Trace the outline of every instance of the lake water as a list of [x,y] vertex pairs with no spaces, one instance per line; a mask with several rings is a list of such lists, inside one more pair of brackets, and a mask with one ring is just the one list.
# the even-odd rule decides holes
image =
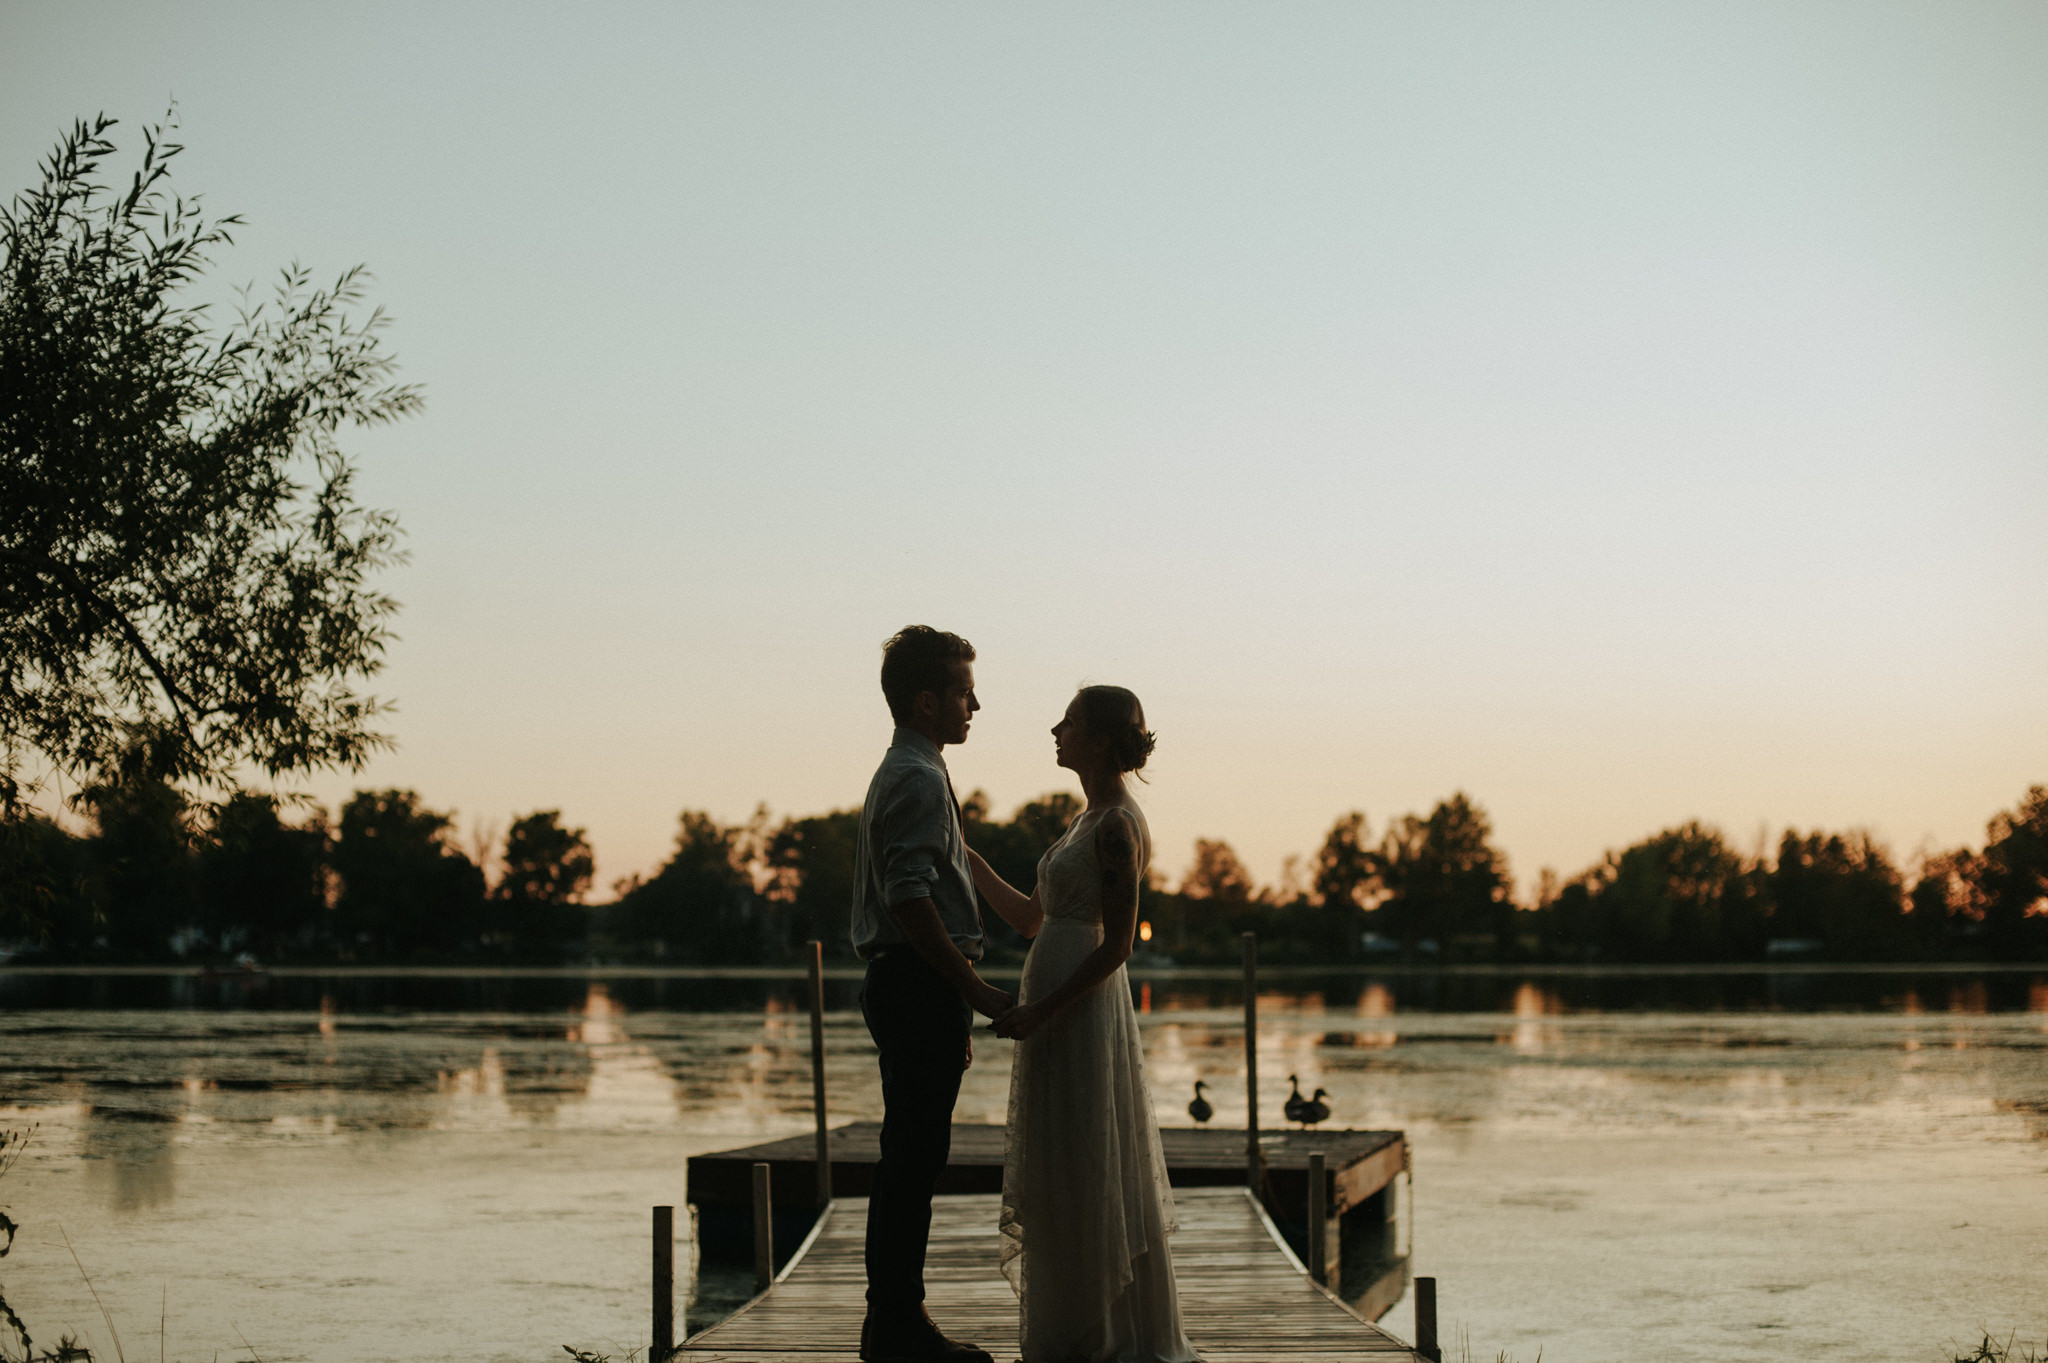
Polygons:
[[[0,1194],[22,1231],[0,1279],[41,1346],[73,1331],[106,1358],[138,1359],[547,1360],[567,1344],[621,1357],[647,1343],[647,1207],[682,1202],[686,1156],[809,1129],[808,1025],[799,981],[754,978],[294,976],[241,980],[0,972],[0,1127],[37,1130]],[[2048,1336],[2048,971],[1753,973],[1270,976],[1261,993],[1262,1107],[1273,1124],[1291,1074],[1331,1092],[1335,1125],[1404,1128],[1414,1149],[1412,1203],[1399,1230],[1417,1273],[1436,1276],[1451,1358],[1545,1360],[1944,1359],[1981,1330]],[[1231,980],[1177,977],[1138,984],[1151,1075],[1164,1122],[1181,1124],[1193,1079],[1209,1079],[1220,1125],[1243,1122],[1241,1001]],[[835,1120],[880,1116],[872,1055],[849,978],[828,982],[828,1051]],[[1007,1092],[1008,1043],[982,1038],[957,1112],[961,1121],[1001,1121]],[[1404,1298],[1384,1322],[1408,1338],[1413,1314]]]

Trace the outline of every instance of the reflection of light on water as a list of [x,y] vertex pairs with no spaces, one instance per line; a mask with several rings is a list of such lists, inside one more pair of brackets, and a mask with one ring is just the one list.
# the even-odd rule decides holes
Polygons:
[[11,1127],[17,1125],[32,1126],[46,1123],[63,1124],[82,1122],[90,1118],[93,1106],[85,1101],[48,1105],[0,1105],[0,1125]]
[[433,1124],[440,1127],[500,1127],[511,1124],[511,1111],[507,1099],[503,1064],[496,1047],[485,1046],[475,1066],[457,1070],[437,1072],[437,1090],[445,1103],[445,1116]]
[[678,1117],[676,1084],[649,1047],[631,1040],[623,1024],[624,1009],[612,999],[604,984],[592,983],[587,991],[581,1025],[570,1034],[586,1047],[590,1065],[588,1083],[582,1095],[567,1100],[554,1112],[556,1125],[610,1129],[676,1125]]
[[1544,1017],[1562,1013],[1562,1004],[1558,996],[1540,989],[1533,983],[1525,982],[1517,988],[1513,1003],[1514,1016],[1517,1020],[1512,1035],[1512,1046],[1519,1054],[1536,1055],[1542,1053],[1552,1031],[1541,1021]]
[[2029,1012],[2042,1016],[2042,1030],[2048,1031],[2048,981],[2038,980],[2031,983],[2029,990]]
[[1955,983],[1950,987],[1948,1012],[1972,1015],[1986,1015],[1989,1011],[1989,995],[1985,982],[1979,978]]
[[776,994],[770,993],[765,1002],[764,1035],[772,1042],[788,1042],[794,1035],[793,1025],[798,1020],[794,1017],[795,1005]]
[[[1145,1076],[1152,1093],[1156,1115],[1163,1126],[1184,1126],[1193,1124],[1185,1109],[1193,1094],[1192,1082],[1201,1077],[1211,1086],[1208,1096],[1217,1113],[1211,1124],[1225,1126],[1244,1121],[1241,1109],[1232,1117],[1224,1111],[1230,1092],[1242,1093],[1242,1070],[1235,1067],[1226,1069],[1202,1065],[1203,1052],[1215,1049],[1223,1038],[1202,1024],[1169,1023],[1146,1029],[1143,1035]],[[1228,1038],[1234,1050],[1238,1038]]]
[[456,1071],[452,1073],[444,1071],[438,1074],[438,1085],[440,1092],[461,1097],[477,1097],[503,1099],[505,1092],[505,1077],[502,1062],[495,1047],[486,1046],[483,1050],[477,1066]]
[[334,999],[332,995],[323,995],[320,1002],[318,1022],[318,1032],[324,1038],[333,1039],[337,1033]]
[[[1394,1018],[1396,1009],[1395,996],[1384,984],[1374,983],[1368,985],[1361,993],[1356,1010],[1360,1018],[1382,1020]],[[1393,1028],[1361,1028],[1355,1034],[1354,1045],[1365,1048],[1386,1048],[1396,1045],[1397,1033]]]

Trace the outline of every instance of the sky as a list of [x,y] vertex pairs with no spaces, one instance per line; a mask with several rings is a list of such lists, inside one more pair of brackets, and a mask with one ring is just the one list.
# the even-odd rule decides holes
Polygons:
[[1785,828],[1869,828],[1902,856],[1972,841],[2048,767],[2048,7],[2030,3],[821,5],[0,4],[0,191],[17,193],[73,118],[114,114],[127,174],[147,124],[175,100],[183,144],[175,185],[247,220],[213,272],[223,291],[301,261],[322,278],[367,263],[403,376],[426,387],[423,416],[349,437],[365,502],[397,512],[411,557],[380,583],[404,604],[379,692],[396,700],[393,751],[303,788],[331,805],[358,787],[410,786],[469,832],[544,808],[589,831],[603,883],[660,864],[684,808],[732,821],[857,806],[890,730],[876,681],[881,640],[916,621],[971,639],[983,712],[950,767],[998,809],[1076,783],[1052,764],[1049,729],[1078,683],[1132,686],[1161,738],[1142,799],[1170,876],[1202,836],[1227,838],[1264,881],[1354,808],[1372,831],[1461,789],[1485,807],[1523,889],[1678,821],[1707,820],[1747,852]]

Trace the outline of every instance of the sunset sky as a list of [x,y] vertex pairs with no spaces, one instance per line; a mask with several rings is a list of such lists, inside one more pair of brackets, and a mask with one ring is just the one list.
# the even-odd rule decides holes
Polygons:
[[1743,851],[1783,828],[1868,826],[1901,853],[1966,841],[2048,772],[2048,12],[2038,3],[1315,5],[55,5],[0,2],[0,191],[19,192],[72,118],[117,115],[126,177],[145,124],[175,98],[186,146],[175,184],[249,220],[216,275],[261,281],[295,258],[325,277],[365,261],[424,416],[354,438],[365,500],[400,514],[412,559],[384,582],[405,606],[381,691],[397,699],[396,751],[310,788],[331,804],[357,785],[410,786],[468,827],[557,806],[596,844],[601,883],[660,862],[680,811],[806,813],[857,804],[889,731],[876,680],[881,639],[912,620],[961,631],[980,649],[981,719],[950,765],[1001,810],[1070,781],[1046,736],[1076,683],[1117,681],[1138,691],[1161,738],[1146,802],[1164,866],[1177,876],[1196,836],[1227,837],[1266,880],[1353,807],[1372,828],[1462,788],[1488,809],[1522,886],[1693,816],[1720,825]]

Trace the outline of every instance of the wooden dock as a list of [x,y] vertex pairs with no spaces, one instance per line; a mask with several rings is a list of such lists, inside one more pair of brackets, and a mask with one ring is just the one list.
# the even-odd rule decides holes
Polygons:
[[[687,1200],[698,1212],[698,1241],[715,1255],[744,1255],[752,1243],[751,1166],[768,1163],[774,1188],[776,1244],[792,1249],[807,1232],[819,1200],[816,1138],[807,1134],[741,1148],[690,1157],[686,1174]],[[1406,1167],[1407,1149],[1403,1132],[1362,1130],[1285,1130],[1260,1135],[1268,1208],[1277,1209],[1293,1234],[1307,1202],[1309,1158],[1318,1152],[1325,1158],[1326,1206],[1333,1224],[1368,1203],[1396,1180]],[[1243,1129],[1167,1127],[1160,1132],[1171,1185],[1177,1189],[1245,1185],[1245,1135]],[[997,1193],[1001,1188],[1005,1132],[999,1125],[954,1125],[949,1162],[936,1190],[941,1194]],[[880,1123],[859,1121],[830,1131],[833,1194],[843,1197],[866,1197],[879,1150]]]
[[[1311,1281],[1256,1200],[1242,1186],[1190,1188],[1175,1194],[1181,1229],[1171,1242],[1183,1316],[1190,1340],[1210,1363],[1333,1363],[1364,1358],[1406,1363],[1422,1355],[1344,1305],[1333,1293]],[[692,1363],[855,1363],[864,1308],[865,1197],[835,1199],[771,1287],[725,1320],[692,1336],[674,1356]],[[1006,1363],[1018,1349],[1018,1305],[998,1266],[997,1195],[983,1193],[939,1197],[935,1203],[927,1270],[928,1308],[944,1330],[955,1337],[973,1340]]]

